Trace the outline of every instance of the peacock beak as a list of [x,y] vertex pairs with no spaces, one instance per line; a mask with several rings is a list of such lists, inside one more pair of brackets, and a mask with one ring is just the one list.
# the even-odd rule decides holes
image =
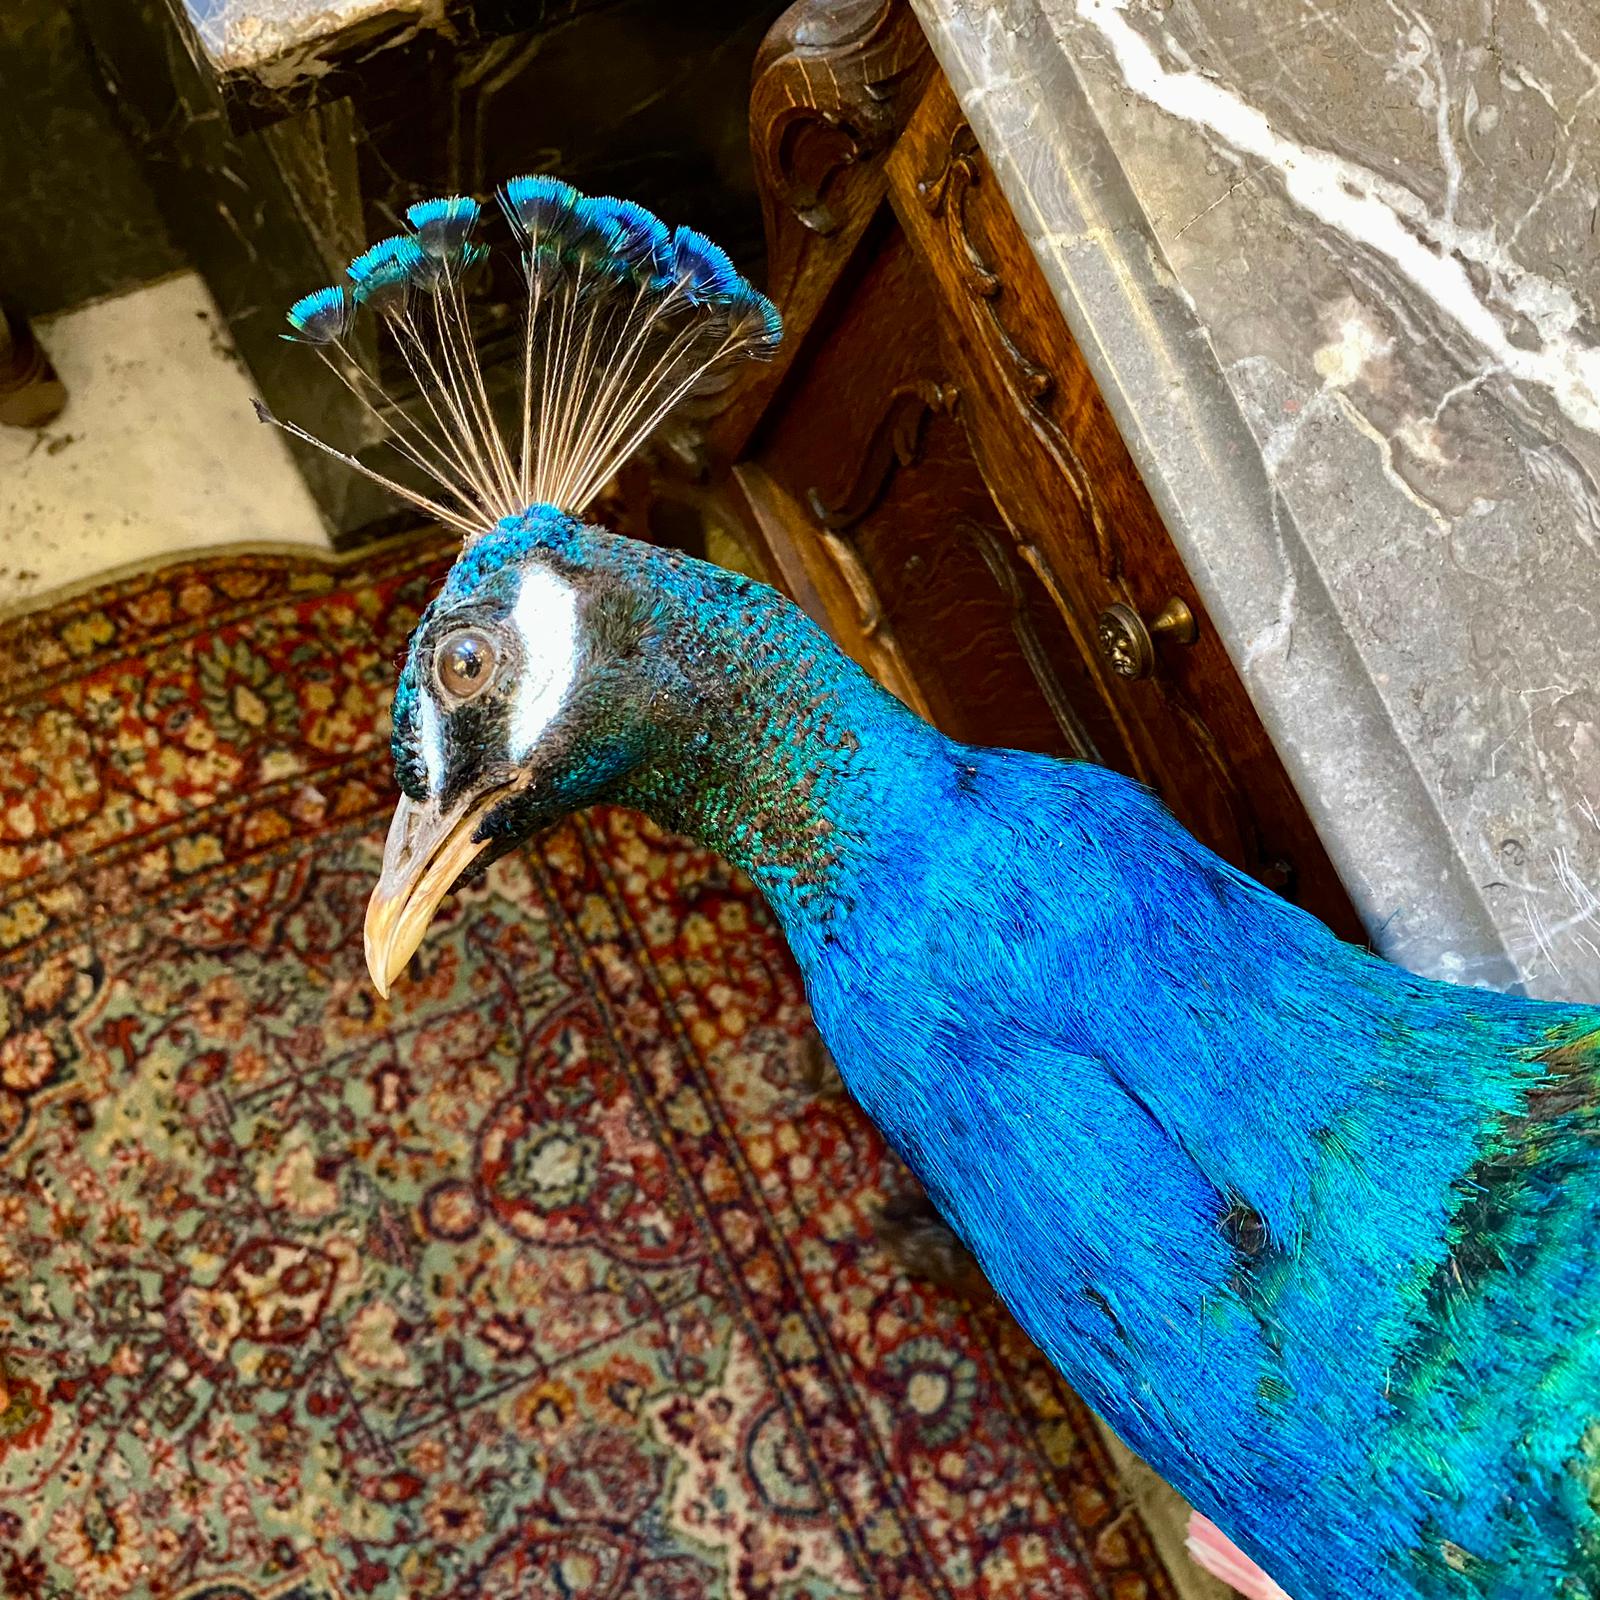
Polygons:
[[379,993],[386,998],[394,981],[419,946],[441,901],[461,876],[491,845],[474,837],[482,817],[507,795],[505,785],[469,795],[447,809],[432,800],[419,802],[403,796],[397,805],[386,841],[381,873],[368,904],[363,930],[368,971]]

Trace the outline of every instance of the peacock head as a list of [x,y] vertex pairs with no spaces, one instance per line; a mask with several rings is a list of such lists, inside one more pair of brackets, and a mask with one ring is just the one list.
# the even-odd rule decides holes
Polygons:
[[[499,390],[479,364],[467,290],[491,253],[475,236],[484,220],[479,202],[463,195],[422,202],[407,211],[408,230],[371,247],[348,265],[344,282],[308,293],[289,310],[290,337],[315,348],[403,464],[396,477],[285,422],[278,426],[339,458],[464,535],[465,549],[413,635],[394,701],[392,741],[400,796],[365,925],[368,969],[383,994],[414,952],[443,896],[540,826],[614,792],[669,739],[686,700],[653,569],[673,562],[582,522],[585,508],[675,405],[733,359],[770,357],[782,336],[779,314],[704,234],[668,226],[635,202],[585,196],[558,178],[534,176],[510,180],[498,193],[525,289],[524,338],[516,370],[521,410],[503,418]],[[373,315],[392,337],[419,393],[408,408],[384,393],[350,336],[358,313]]]
[[541,828],[616,793],[648,761],[666,752],[693,703],[671,642],[670,605],[649,578],[652,553],[636,546],[626,560],[605,559],[624,541],[548,506],[537,506],[486,533],[456,564],[412,636],[393,705],[392,749],[400,794],[365,921],[368,971],[384,995],[415,952],[445,895]]

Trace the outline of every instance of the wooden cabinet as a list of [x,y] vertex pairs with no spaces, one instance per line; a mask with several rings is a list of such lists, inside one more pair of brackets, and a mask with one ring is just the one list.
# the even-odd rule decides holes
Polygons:
[[757,60],[751,135],[768,228],[770,284],[789,328],[776,366],[749,374],[704,419],[710,488],[767,570],[889,687],[955,737],[1097,760],[1148,782],[1194,832],[1233,862],[1315,911],[1348,938],[1363,937],[1347,899],[1186,573],[976,142],[902,0],[804,0],[781,18]]

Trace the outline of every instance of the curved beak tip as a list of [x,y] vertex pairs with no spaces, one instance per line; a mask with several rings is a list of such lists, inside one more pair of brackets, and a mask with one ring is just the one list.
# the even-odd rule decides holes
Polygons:
[[432,802],[417,802],[403,796],[398,803],[386,842],[382,870],[368,904],[364,924],[364,949],[369,974],[380,996],[387,1000],[394,982],[418,948],[439,905],[459,877],[489,845],[474,838],[478,820],[497,796],[492,791],[463,801],[445,811]]
[[399,948],[398,933],[407,898],[393,894],[385,881],[380,881],[369,900],[364,926],[364,952],[369,975],[380,996],[387,999],[399,970],[410,957],[411,951]]
[[388,999],[391,986],[385,955],[374,939],[373,901],[370,901],[364,930],[364,950],[366,965],[373,984],[382,998]]

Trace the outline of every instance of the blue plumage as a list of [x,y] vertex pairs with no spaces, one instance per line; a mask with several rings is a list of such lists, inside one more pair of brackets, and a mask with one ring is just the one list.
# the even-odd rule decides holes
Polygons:
[[742,278],[726,253],[703,234],[691,228],[681,226],[673,232],[671,239],[672,274],[691,299],[701,304],[713,304],[724,300],[744,284]]
[[[1300,1600],[1600,1600],[1600,1012],[1422,981],[1348,944],[1199,845],[1141,786],[1092,766],[953,744],[885,693],[786,600],[748,579],[586,526],[573,516],[673,404],[724,359],[772,353],[782,328],[775,310],[708,239],[611,198],[589,200],[556,179],[520,178],[502,190],[528,275],[521,428],[499,434],[455,294],[431,293],[438,357],[403,312],[413,295],[451,283],[475,246],[457,199],[413,208],[414,234],[383,242],[350,264],[350,300],[383,311],[414,371],[440,382],[438,439],[414,425],[413,458],[455,497],[448,507],[401,490],[463,531],[469,544],[414,634],[395,699],[394,751],[401,796],[365,927],[370,970],[387,993],[450,887],[552,820],[598,800],[631,805],[713,847],[753,875],[783,923],[844,1080],[921,1180],[1025,1327],[1086,1400]],[[342,289],[298,301],[290,325],[307,340],[341,329]],[[475,672],[452,687],[437,665],[465,646]]]
[[546,175],[527,175],[508,180],[498,193],[502,207],[524,245],[537,245],[564,227],[581,197],[575,188],[562,180]]
[[412,235],[396,235],[377,242],[351,261],[346,270],[355,304],[380,313],[392,313],[403,308],[412,289],[429,280],[433,273],[431,259]]
[[[710,844],[753,875],[778,914],[805,974],[817,1022],[851,1091],[907,1161],[1033,1338],[1120,1434],[1302,1600],[1522,1600],[1600,1596],[1595,1498],[1600,1486],[1600,1166],[1600,1013],[1423,981],[1350,945],[1198,844],[1144,788],[1105,769],[950,742],[882,691],[785,600],[748,580],[536,510],[479,539],[453,572],[401,678],[408,706],[428,692],[428,645],[457,610],[502,615],[535,568],[561,573],[599,617],[634,616],[616,641],[595,625],[562,717],[527,763],[531,786],[477,824],[492,850],[596,799],[630,804]],[[396,720],[397,751],[413,748],[414,724]]]
[[781,315],[771,300],[744,282],[727,294],[728,317],[737,336],[749,340],[751,354],[765,359],[775,354],[782,338],[783,326]]
[[[674,405],[719,364],[735,358],[770,359],[781,337],[782,320],[772,302],[744,279],[725,252],[691,227],[671,229],[641,204],[609,196],[589,197],[558,178],[528,174],[509,180],[497,194],[515,240],[527,291],[520,428],[503,431],[495,400],[479,366],[466,290],[490,249],[474,236],[483,211],[476,199],[459,195],[419,201],[405,212],[409,231],[380,241],[348,263],[345,285],[315,290],[289,308],[290,338],[335,349],[322,352],[410,468],[440,484],[440,499],[380,472],[356,455],[332,452],[423,510],[469,535],[513,511],[541,502],[581,510]],[[412,415],[391,401],[387,413],[371,404],[383,388],[346,341],[358,307],[381,317],[422,393],[424,415]],[[291,422],[278,424],[306,442],[329,448]]]
[[584,197],[575,206],[564,240],[564,253],[574,265],[622,275],[627,269],[622,250],[630,236],[626,226],[607,201]]
[[671,235],[665,224],[646,208],[636,202],[601,196],[590,203],[596,213],[605,218],[616,240],[615,253],[619,262],[626,270],[643,275],[643,282],[663,288],[666,268],[670,260]]
[[[589,197],[561,180],[541,175],[510,179],[499,192],[500,203],[522,247],[524,268],[546,293],[568,280],[590,296],[610,285],[650,292],[660,300],[679,296],[685,308],[698,308],[712,316],[711,332],[727,331],[745,355],[770,356],[781,337],[782,320],[774,304],[745,280],[725,252],[704,235],[687,226],[671,230],[642,204],[609,196]],[[488,257],[488,247],[472,239],[483,208],[471,197],[453,196],[413,203],[405,212],[410,231],[377,242],[348,263],[348,285],[318,289],[296,301],[287,315],[295,337],[314,343],[337,342],[348,334],[350,313],[357,305],[390,316],[405,309],[413,292],[432,290],[464,276]]]
[[481,208],[476,200],[460,195],[416,203],[407,209],[406,218],[418,246],[428,257],[447,262],[459,259],[465,250],[479,219]]
[[314,344],[335,343],[347,336],[355,305],[348,290],[342,284],[313,291],[296,301],[286,315],[294,333],[281,336]]

